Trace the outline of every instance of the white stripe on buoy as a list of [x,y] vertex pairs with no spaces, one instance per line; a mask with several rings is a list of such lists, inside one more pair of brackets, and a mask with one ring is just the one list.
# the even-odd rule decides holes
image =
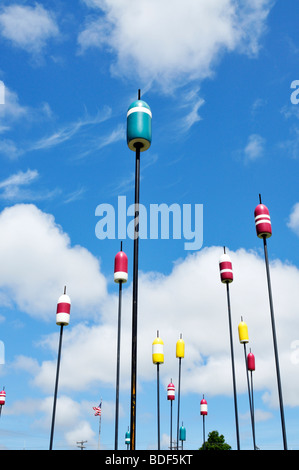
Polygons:
[[130,109],[129,109],[127,113],[127,117],[131,114],[137,112],[142,112],[147,113],[152,119],[152,114],[150,110],[150,109],[143,107],[134,107]]

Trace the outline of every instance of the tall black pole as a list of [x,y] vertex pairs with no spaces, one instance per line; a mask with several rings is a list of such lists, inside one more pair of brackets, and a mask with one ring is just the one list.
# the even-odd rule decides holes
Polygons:
[[179,370],[178,387],[178,405],[177,422],[177,451],[179,448],[179,427],[180,409],[180,397],[181,379],[181,357],[179,357]]
[[172,412],[173,414],[172,405],[172,400],[170,400],[170,450],[172,450]]
[[[137,324],[138,302],[138,268],[139,234],[139,206],[140,184],[140,153],[141,143],[135,144],[136,152],[135,177],[135,221],[134,244],[133,269],[133,294],[132,317],[132,350],[131,373],[131,411],[130,430],[131,432],[130,449],[135,451],[136,439],[136,397],[137,375]],[[138,90],[138,99],[140,99],[140,90]]]
[[203,450],[204,450],[206,449],[205,444],[205,415],[203,415]]
[[250,387],[249,378],[249,373],[247,363],[246,343],[242,343],[244,344],[244,352],[245,362],[246,372],[248,391],[249,401],[251,420],[252,430],[253,442],[254,450],[256,450],[255,431],[254,421],[253,408],[252,399],[252,395]]
[[157,363],[157,421],[158,439],[158,450],[160,450],[160,402],[159,383],[159,363]]
[[57,364],[56,377],[54,395],[53,409],[52,416],[51,432],[50,439],[50,445],[49,450],[52,450],[53,440],[54,431],[55,419],[56,410],[57,394],[58,389],[59,371],[60,367],[61,351],[62,340],[63,332],[63,325],[61,325],[60,328],[60,335],[59,342],[58,355]]
[[[118,327],[117,350],[117,360],[116,383],[116,397],[115,420],[115,450],[118,450],[118,432],[119,410],[119,389],[120,367],[120,350],[121,328],[121,318],[122,296],[122,282],[120,279],[119,284],[119,294],[118,317]],[[121,243],[121,252],[122,250],[122,241]]]
[[267,247],[266,236],[263,236],[264,248],[265,260],[267,277],[269,298],[271,319],[272,325],[272,329],[274,348],[275,359],[278,388],[279,399],[281,420],[283,439],[284,450],[287,450],[287,443],[285,423],[282,392],[280,373],[278,353],[275,324],[274,313],[271,284],[269,264]]
[[238,419],[237,393],[236,390],[235,368],[234,363],[234,352],[233,343],[232,328],[231,313],[230,296],[229,287],[229,283],[226,283],[227,293],[228,314],[229,324],[230,339],[231,359],[232,366],[233,388],[234,397],[235,417],[236,430],[237,444],[237,449],[240,450],[239,426]]

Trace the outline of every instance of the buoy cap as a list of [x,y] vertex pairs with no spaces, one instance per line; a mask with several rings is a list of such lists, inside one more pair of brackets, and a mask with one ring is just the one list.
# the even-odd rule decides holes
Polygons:
[[249,342],[248,329],[248,328],[245,322],[241,321],[238,326],[239,337],[240,343],[244,344]]
[[141,100],[135,100],[129,107],[127,113],[127,142],[128,146],[131,150],[136,151],[136,147],[139,146],[141,152],[145,151],[150,147],[152,138],[152,128],[151,124],[152,118],[152,114],[151,110],[149,106],[145,101]]
[[152,359],[154,364],[160,364],[164,363],[164,352],[163,347],[164,349],[164,344],[161,338],[159,337],[158,337],[153,341],[152,348]]
[[220,258],[219,261],[219,265],[221,282],[224,283],[231,283],[233,280],[233,276],[232,263],[230,258],[228,254],[224,253]]
[[262,237],[268,238],[272,236],[272,229],[270,215],[268,208],[263,204],[259,204],[255,209],[254,213],[256,230],[257,236],[260,238],[264,238]]
[[114,262],[114,282],[118,283],[121,282],[127,282],[128,278],[128,259],[126,254],[122,251],[121,251],[116,254]]
[[185,350],[185,344],[182,338],[181,338],[177,341],[176,346],[176,358],[184,358]]
[[70,316],[71,302],[70,297],[66,294],[64,294],[59,297],[57,305],[56,318],[56,324],[59,325],[67,325],[69,324]]

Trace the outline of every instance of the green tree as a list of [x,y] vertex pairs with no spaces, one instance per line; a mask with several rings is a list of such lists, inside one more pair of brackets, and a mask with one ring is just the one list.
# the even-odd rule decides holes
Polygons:
[[205,447],[204,445],[201,446],[199,450],[231,450],[231,446],[225,442],[225,439],[223,435],[219,435],[218,431],[211,431],[208,435],[208,439],[205,443]]

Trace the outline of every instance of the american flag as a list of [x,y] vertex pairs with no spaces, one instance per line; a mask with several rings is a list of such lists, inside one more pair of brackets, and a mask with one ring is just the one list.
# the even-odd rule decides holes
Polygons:
[[93,407],[93,409],[95,412],[95,414],[93,415],[97,416],[101,416],[101,411],[102,401],[98,407]]

